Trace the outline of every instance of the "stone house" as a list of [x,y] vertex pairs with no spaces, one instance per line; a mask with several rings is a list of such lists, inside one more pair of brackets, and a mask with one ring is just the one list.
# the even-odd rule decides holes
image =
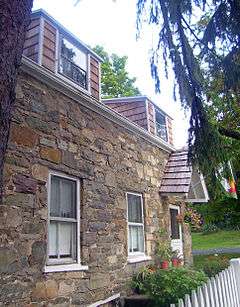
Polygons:
[[16,100],[4,173],[5,194],[4,201],[0,208],[0,274],[0,305],[23,306],[48,306],[52,305],[67,306],[92,306],[109,305],[127,290],[127,282],[135,271],[153,260],[155,232],[163,227],[171,237],[172,247],[182,250],[185,263],[191,262],[191,239],[188,226],[175,223],[178,212],[184,212],[185,202],[190,198],[204,201],[207,196],[203,180],[186,164],[186,152],[176,152],[173,145],[171,123],[172,119],[145,96],[100,101],[100,58],[44,11],[40,10],[34,13],[27,33],[16,93]]

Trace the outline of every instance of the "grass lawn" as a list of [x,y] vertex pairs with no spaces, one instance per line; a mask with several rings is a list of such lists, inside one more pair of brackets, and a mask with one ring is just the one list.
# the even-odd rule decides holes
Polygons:
[[225,247],[227,248],[238,247],[240,248],[240,231],[222,231],[224,230],[213,233],[208,234],[196,233],[192,233],[192,249],[202,249],[202,250],[214,248],[218,248]]
[[218,254],[214,255],[194,255],[193,260],[194,264],[194,268],[198,270],[202,270],[206,273],[208,277],[210,277],[214,276],[229,266],[229,260],[235,258],[240,258],[240,254]]
[[229,260],[235,258],[240,258],[240,254],[239,254],[233,253],[235,254],[218,254],[218,256],[210,255],[194,255],[193,258],[194,263],[194,267],[202,269],[205,264],[210,262],[214,260],[214,258],[217,259],[227,259]]

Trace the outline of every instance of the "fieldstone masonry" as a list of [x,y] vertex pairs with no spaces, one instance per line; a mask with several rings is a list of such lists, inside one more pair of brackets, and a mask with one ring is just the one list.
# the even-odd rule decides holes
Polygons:
[[[127,281],[144,262],[132,264],[127,263],[127,223],[126,219],[127,209],[125,194],[128,190],[143,194],[144,201],[146,254],[152,255],[154,248],[154,233],[160,226],[169,229],[169,203],[176,203],[175,199],[161,199],[159,193],[160,180],[168,157],[167,153],[123,128],[104,118],[26,74],[22,73],[18,77],[17,99],[12,122],[10,139],[5,167],[5,201],[0,207],[0,305],[23,306],[48,306],[58,304],[62,306],[84,306],[106,298],[118,292],[124,293],[127,288]],[[47,189],[46,185],[49,170],[56,170],[65,174],[75,176],[81,179],[81,253],[82,265],[89,265],[89,270],[76,272],[42,273],[46,258],[47,234]],[[189,243],[184,255],[189,258]],[[183,230],[187,234],[185,240],[189,241],[189,231]],[[176,202],[182,205],[181,199]]]

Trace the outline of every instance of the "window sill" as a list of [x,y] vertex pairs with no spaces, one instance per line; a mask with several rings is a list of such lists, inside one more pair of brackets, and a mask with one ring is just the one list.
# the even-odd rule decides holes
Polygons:
[[84,271],[88,270],[88,266],[86,265],[76,264],[77,263],[73,264],[67,264],[55,265],[51,265],[45,266],[43,270],[45,273],[56,272],[76,271]]
[[139,262],[148,261],[152,259],[150,256],[144,255],[137,255],[135,256],[129,256],[127,260],[129,264],[130,263],[135,263]]

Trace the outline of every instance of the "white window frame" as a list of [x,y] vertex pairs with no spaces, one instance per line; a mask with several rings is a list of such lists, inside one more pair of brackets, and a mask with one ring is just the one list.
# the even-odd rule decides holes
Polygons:
[[[153,108],[155,109],[155,134],[162,140],[166,142],[169,142],[168,125],[167,122],[167,116],[162,112],[158,109],[157,108]],[[164,115],[165,123],[166,133],[167,139],[165,140],[160,137],[157,133],[157,119],[156,121],[157,112],[159,112],[163,117]]]
[[[57,29],[56,42],[56,59],[55,64],[56,62],[55,69],[55,74],[68,83],[72,85],[76,88],[86,93],[91,94],[90,77],[90,54],[82,50],[82,48],[78,47],[69,37]],[[67,40],[77,48],[81,50],[86,56],[87,61],[86,64],[86,88],[83,87],[70,78],[59,72],[60,59],[61,55],[61,39],[64,38]]]
[[[171,241],[176,242],[180,241],[178,240],[182,241],[182,227],[181,223],[178,223],[179,233],[179,238],[177,239],[172,239],[171,237]],[[173,204],[169,205],[169,210],[170,220],[171,218],[171,216],[170,209],[177,210],[178,214],[181,214],[181,210],[180,206],[176,205],[171,205]],[[170,235],[172,235],[171,222],[171,219],[170,221]]]
[[[131,262],[136,262],[134,261],[130,261],[134,258],[140,258],[140,261],[149,260],[145,253],[145,234],[144,219],[143,202],[143,198],[142,194],[138,193],[131,192],[127,192],[126,194],[127,212],[127,237],[128,261]],[[130,252],[129,249],[129,226],[141,226],[143,229],[143,252]],[[141,205],[142,219],[142,223],[129,222],[128,215],[128,195],[135,195],[140,197],[141,199]]]
[[[48,210],[47,233],[47,257],[46,264],[43,270],[45,272],[57,272],[66,271],[87,270],[89,267],[85,265],[81,265],[80,248],[80,181],[78,178],[74,177],[58,172],[54,171],[50,171],[49,173],[47,185],[48,199]],[[73,220],[76,221],[76,262],[71,259],[49,259],[49,241],[50,219],[50,211],[51,189],[51,176],[57,176],[61,178],[70,180],[76,182],[76,219]],[[60,219],[64,222],[64,217]],[[67,220],[70,221],[70,219]]]

